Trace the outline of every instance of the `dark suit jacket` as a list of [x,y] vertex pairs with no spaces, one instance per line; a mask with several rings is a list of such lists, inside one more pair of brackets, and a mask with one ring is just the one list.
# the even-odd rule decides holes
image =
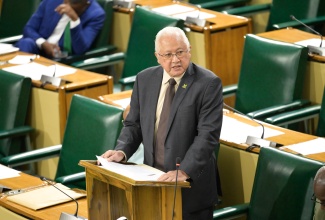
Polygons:
[[[81,16],[80,14],[80,24],[71,30],[71,34],[72,50],[74,54],[82,54],[89,50],[90,47],[102,26],[105,19],[105,13],[103,9],[95,0],[91,0],[89,6]],[[24,28],[23,34],[23,38],[30,38],[35,41],[39,38],[47,39],[52,33],[62,16],[53,10],[63,2],[63,0],[43,0],[37,10],[32,16],[29,20]],[[60,38],[59,44],[60,48],[63,49],[63,37]]]
[[[168,125],[165,143],[165,171],[176,170],[176,157],[182,158],[180,169],[187,173],[191,178],[191,189],[183,189],[183,210],[194,211],[209,207],[216,203],[217,199],[216,166],[216,161],[214,150],[218,146],[222,122],[222,115],[223,101],[221,80],[215,74],[192,63],[191,63],[182,78],[171,107],[170,119]],[[154,161],[154,131],[156,116],[156,108],[162,80],[163,70],[162,66],[155,66],[144,70],[138,74],[133,89],[130,112],[124,122],[124,126],[121,132],[116,149],[124,151],[128,159],[135,152],[141,142],[144,144],[144,163],[153,167]]]

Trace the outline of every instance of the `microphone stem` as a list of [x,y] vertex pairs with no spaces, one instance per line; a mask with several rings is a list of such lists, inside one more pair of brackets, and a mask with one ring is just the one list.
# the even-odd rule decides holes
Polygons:
[[264,131],[265,129],[263,124],[257,121],[252,117],[250,117],[247,115],[231,107],[224,103],[223,102],[224,106],[225,106],[234,112],[235,112],[246,117],[247,117],[257,123],[262,127],[262,132],[261,139],[265,138],[264,137]]
[[40,178],[42,181],[46,181],[46,182],[60,191],[74,201],[75,201],[76,205],[76,211],[74,215],[77,219],[78,217],[78,203],[74,198],[70,196],[66,193],[57,187],[56,188],[55,184],[52,183],[44,177],[40,177]]
[[176,178],[175,183],[174,194],[174,198],[172,210],[172,220],[174,219],[174,212],[176,197],[176,193],[177,185],[178,177],[178,173],[179,165],[177,165],[176,170]]
[[310,27],[296,18],[294,17],[296,16],[291,15],[291,17],[290,15],[291,19],[296,21],[301,24],[305,27],[312,31],[314,33],[320,36],[321,40],[320,47],[322,47],[323,37],[320,33]]

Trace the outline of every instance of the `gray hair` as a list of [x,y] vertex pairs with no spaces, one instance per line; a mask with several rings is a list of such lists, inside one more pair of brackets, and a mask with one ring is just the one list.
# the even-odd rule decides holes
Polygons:
[[165,27],[157,33],[155,41],[155,50],[157,53],[160,49],[160,44],[162,36],[163,37],[169,36],[173,36],[177,38],[177,40],[182,41],[186,44],[188,50],[190,50],[190,43],[188,39],[183,30],[177,27]]

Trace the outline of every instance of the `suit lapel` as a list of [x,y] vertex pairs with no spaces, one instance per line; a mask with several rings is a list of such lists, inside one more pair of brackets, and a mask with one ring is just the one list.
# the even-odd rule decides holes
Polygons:
[[169,120],[167,128],[167,133],[166,138],[168,135],[168,133],[170,129],[172,122],[173,121],[176,114],[177,110],[183,99],[187,93],[190,88],[192,84],[194,79],[195,73],[193,70],[193,64],[191,63],[185,73],[181,80],[176,93],[172,104],[171,109]]

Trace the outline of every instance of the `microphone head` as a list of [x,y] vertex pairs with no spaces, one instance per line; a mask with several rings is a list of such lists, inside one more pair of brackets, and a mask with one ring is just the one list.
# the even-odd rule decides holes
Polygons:
[[296,20],[295,16],[291,15],[290,14],[290,18],[293,20]]
[[179,167],[181,162],[181,158],[179,157],[177,157],[176,160],[176,166]]

